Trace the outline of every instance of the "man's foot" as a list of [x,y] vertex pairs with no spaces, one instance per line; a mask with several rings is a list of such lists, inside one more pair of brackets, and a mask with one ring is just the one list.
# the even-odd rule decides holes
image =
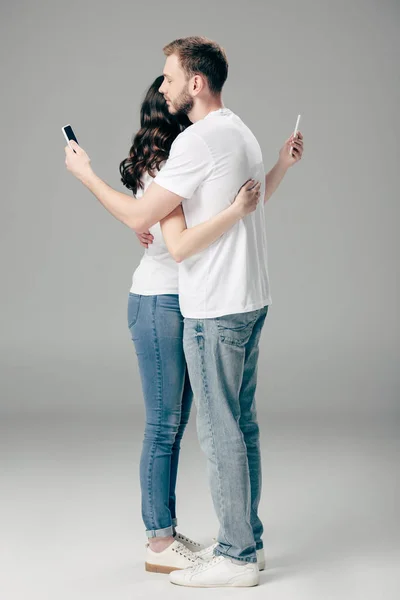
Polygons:
[[175,540],[181,543],[193,552],[198,552],[204,549],[204,545],[203,545],[192,540],[183,535],[178,532],[176,532]]
[[168,574],[176,569],[185,569],[196,565],[203,562],[202,559],[192,552],[185,546],[176,540],[164,550],[160,552],[156,552],[152,551],[149,544],[146,544],[146,558],[145,567],[146,571],[158,573],[163,573]]
[[259,572],[257,564],[243,561],[238,562],[224,556],[216,556],[209,561],[200,563],[194,567],[171,572],[169,577],[171,582],[178,585],[192,587],[249,587],[258,585],[259,581]]
[[[207,547],[202,550],[196,552],[196,555],[204,561],[208,561],[212,559],[214,555],[213,553],[218,543],[215,543]],[[263,548],[256,551],[257,557],[257,562],[259,571],[263,571],[265,568],[265,557],[264,550]]]
[[261,571],[265,570],[265,557],[264,548],[263,548],[256,550],[257,560],[259,571]]

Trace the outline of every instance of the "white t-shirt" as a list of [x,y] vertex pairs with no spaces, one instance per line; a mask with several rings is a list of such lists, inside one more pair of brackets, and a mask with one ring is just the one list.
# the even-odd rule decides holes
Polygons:
[[205,250],[179,263],[179,294],[181,312],[185,318],[210,318],[255,310],[271,303],[267,264],[267,244],[263,200],[265,188],[265,175],[261,150],[256,138],[240,118],[227,108],[221,108],[208,114],[205,118],[195,123],[179,135],[172,145],[169,157],[162,170],[156,175],[154,182],[184,198],[182,205],[188,227],[192,227],[209,219],[229,206],[233,201],[240,187],[251,177],[261,182],[261,199],[256,210],[235,225]]
[[[133,274],[131,292],[143,295],[178,294],[178,265],[169,253],[164,241],[160,225],[161,224],[157,223],[148,230],[154,237],[153,241],[144,252],[143,256],[139,265]],[[136,197],[140,198],[144,193],[153,180],[147,172],[143,177],[144,189],[137,192]]]

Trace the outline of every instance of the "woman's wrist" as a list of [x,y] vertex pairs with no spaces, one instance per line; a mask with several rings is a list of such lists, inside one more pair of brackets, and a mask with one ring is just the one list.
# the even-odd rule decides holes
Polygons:
[[231,212],[232,217],[237,221],[241,220],[245,215],[244,215],[243,208],[240,202],[238,202],[235,198],[235,200],[227,210]]

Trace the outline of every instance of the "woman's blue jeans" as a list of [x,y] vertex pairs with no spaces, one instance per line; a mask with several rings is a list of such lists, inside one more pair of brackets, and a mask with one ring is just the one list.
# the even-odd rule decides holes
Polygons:
[[140,464],[140,478],[142,501],[142,516],[146,529],[146,537],[166,537],[174,534],[177,523],[175,490],[176,484],[181,440],[188,421],[193,399],[183,348],[183,319],[179,307],[179,296],[174,294],[147,296],[130,293],[128,304],[128,324],[137,355],[145,405],[146,416],[145,429]]

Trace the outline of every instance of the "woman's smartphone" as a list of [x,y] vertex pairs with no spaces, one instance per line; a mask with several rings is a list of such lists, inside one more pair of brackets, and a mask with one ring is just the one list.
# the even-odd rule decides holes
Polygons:
[[72,140],[76,142],[78,145],[78,141],[70,124],[67,125],[62,127],[62,131],[69,147],[72,149],[70,143],[68,143]]
[[[296,137],[298,129],[301,116],[302,115],[298,115],[294,132],[294,137]],[[290,151],[290,155],[292,155],[292,151],[293,149],[291,146]]]

